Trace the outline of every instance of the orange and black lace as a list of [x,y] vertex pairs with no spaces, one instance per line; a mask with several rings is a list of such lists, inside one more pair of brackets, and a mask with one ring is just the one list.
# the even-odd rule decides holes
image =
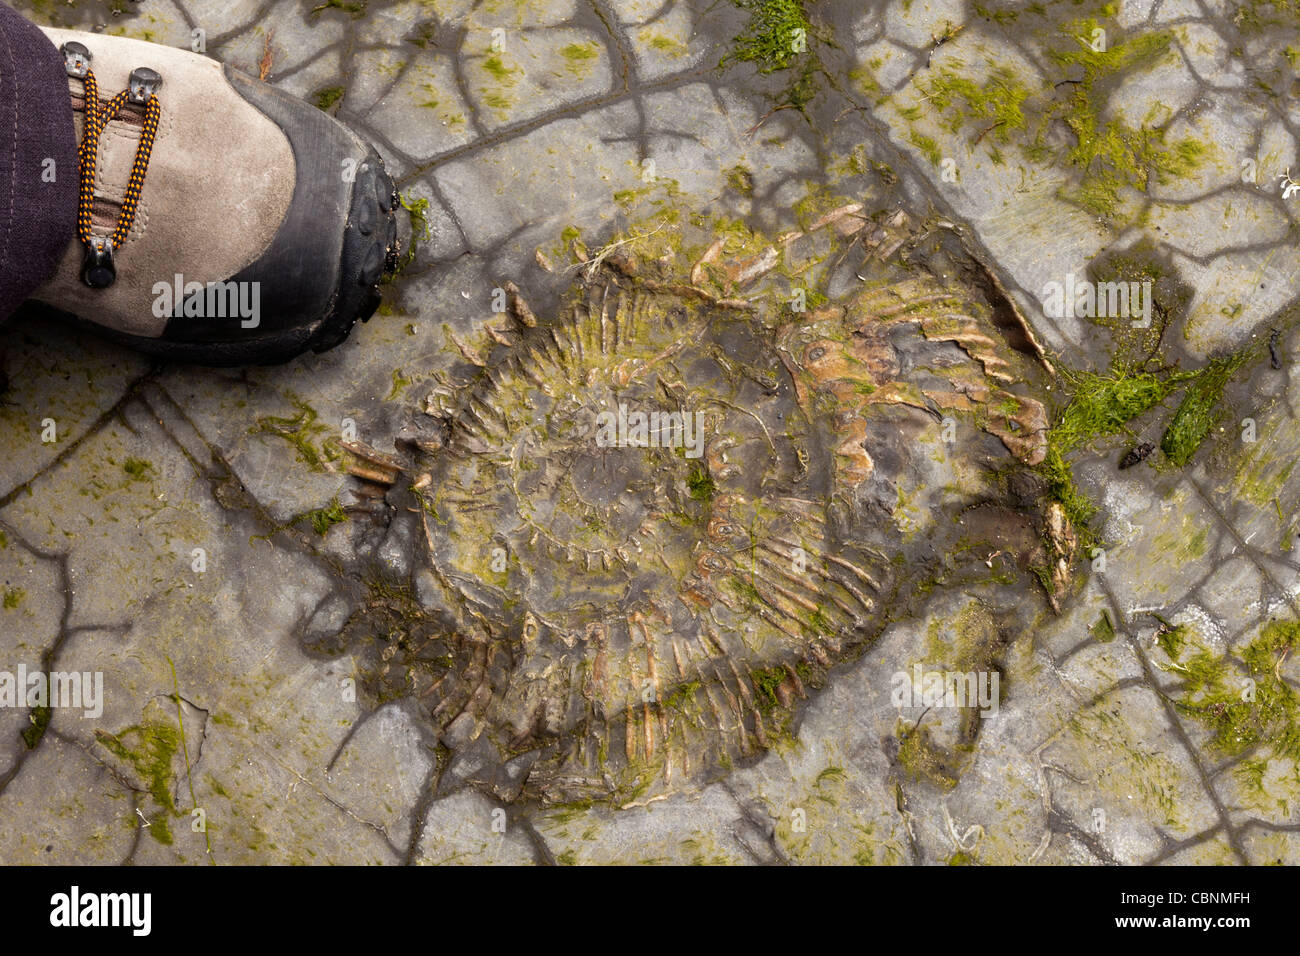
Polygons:
[[98,85],[93,72],[87,70],[82,79],[85,105],[85,119],[82,139],[78,151],[80,178],[78,218],[78,235],[86,249],[87,259],[82,278],[90,285],[100,287],[111,284],[115,275],[110,254],[123,244],[134,221],[142,191],[154,142],[159,126],[161,109],[156,95],[148,94],[140,136],[117,222],[108,238],[94,236],[91,231],[95,194],[96,172],[100,137],[108,124],[129,100],[130,92],[125,90],[118,93],[103,107],[99,106]]

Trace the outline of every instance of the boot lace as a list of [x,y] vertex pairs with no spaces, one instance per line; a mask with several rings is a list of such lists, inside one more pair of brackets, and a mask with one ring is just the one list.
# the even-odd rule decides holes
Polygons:
[[[68,75],[82,80],[85,108],[83,134],[78,148],[79,186],[77,232],[85,250],[82,280],[91,287],[102,288],[112,284],[116,276],[113,254],[126,240],[136,215],[161,117],[161,108],[155,93],[163,80],[155,70],[140,67],[131,72],[128,89],[119,92],[105,104],[100,104],[98,82],[89,65],[91,54],[81,43],[69,42],[62,47]],[[144,112],[140,135],[118,217],[110,234],[105,237],[92,233],[92,219],[95,202],[95,185],[100,139],[108,124],[129,103],[144,107]]]

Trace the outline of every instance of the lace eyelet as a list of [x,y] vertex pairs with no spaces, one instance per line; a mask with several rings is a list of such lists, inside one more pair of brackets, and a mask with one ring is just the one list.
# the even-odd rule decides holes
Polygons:
[[147,104],[161,86],[163,81],[162,76],[155,70],[145,67],[139,67],[131,71],[128,83],[128,100],[133,104],[142,106]]
[[85,284],[93,288],[106,288],[114,283],[116,274],[113,258],[113,247],[109,238],[93,237],[85,244],[85,254],[82,270],[82,278]]
[[61,45],[60,50],[65,60],[65,69],[69,77],[80,79],[84,79],[89,71],[92,54],[86,46],[78,42],[70,41]]

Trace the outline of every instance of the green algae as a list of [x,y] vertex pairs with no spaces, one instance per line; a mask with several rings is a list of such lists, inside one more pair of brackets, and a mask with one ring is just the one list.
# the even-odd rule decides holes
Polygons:
[[493,54],[486,57],[482,63],[482,68],[498,82],[507,86],[515,85],[516,79],[516,71],[506,66],[499,54]]
[[426,49],[435,42],[438,25],[436,21],[421,21],[416,27],[414,32],[405,39],[421,49]]
[[1115,628],[1108,612],[1103,609],[1097,621],[1089,628],[1089,632],[1098,643],[1108,643],[1113,641],[1117,636]]
[[516,104],[507,91],[519,81],[518,71],[506,65],[499,53],[491,53],[480,62],[483,71],[498,83],[498,87],[493,90],[485,90],[481,100],[503,116]]
[[573,42],[560,48],[559,53],[566,61],[566,69],[572,74],[581,78],[590,75],[594,66],[594,61],[599,59],[601,48],[596,42]]
[[1300,4],[1293,0],[1240,0],[1231,6],[1233,24],[1242,32],[1251,34],[1264,33],[1285,29],[1295,30],[1300,28]]
[[1219,408],[1227,382],[1248,357],[1248,353],[1244,350],[1229,356],[1214,360],[1202,370],[1188,387],[1185,394],[1161,440],[1161,449],[1173,464],[1180,467],[1189,461],[1218,420]]
[[332,445],[334,440],[328,428],[318,420],[318,414],[310,405],[293,393],[287,393],[287,398],[297,414],[290,416],[261,416],[249,430],[249,434],[268,434],[284,440],[296,451],[297,459],[313,471],[324,472],[326,463],[338,460],[341,456]]
[[3,593],[3,597],[0,601],[4,609],[8,610],[17,609],[25,598],[26,594],[25,589],[18,587],[6,587]]
[[347,14],[353,19],[361,19],[367,11],[368,0],[326,0],[326,2],[315,7],[310,11],[312,15],[316,15],[324,11],[332,9],[338,10]]
[[154,803],[162,812],[149,821],[147,828],[151,836],[163,845],[171,845],[174,841],[169,819],[182,815],[172,793],[175,775],[173,767],[174,758],[182,747],[182,737],[179,727],[159,720],[132,726],[116,735],[100,730],[95,731],[97,742],[124,763],[132,767],[142,780]]
[[1117,367],[1104,374],[1088,372],[1062,372],[1073,389],[1071,399],[1051,433],[1051,437],[1061,452],[1069,452],[1096,438],[1112,435],[1120,431],[1127,423],[1163,401],[1180,383],[1195,377],[1197,373],[1181,372],[1155,373]]
[[1171,661],[1177,661],[1181,655],[1186,643],[1189,630],[1186,624],[1172,626],[1161,620],[1161,627],[1157,634],[1157,643]]
[[942,160],[942,154],[936,141],[931,137],[914,130],[909,133],[908,139],[927,159],[933,166],[939,166]]
[[386,397],[386,401],[390,401],[400,397],[407,387],[409,387],[415,380],[413,376],[406,376],[401,368],[393,370],[391,376],[391,386],[390,391]]
[[754,193],[754,179],[751,171],[741,163],[727,170],[725,175],[728,187],[740,195],[750,199]]
[[706,503],[712,500],[715,492],[715,483],[707,469],[701,465],[694,465],[686,480],[689,494],[692,499]]
[[702,689],[703,685],[700,681],[694,680],[679,684],[663,701],[663,707],[685,713],[689,704],[695,700],[698,692]]
[[638,40],[650,48],[672,59],[679,59],[689,52],[687,45],[676,38],[651,30],[642,30],[638,36]]
[[155,470],[151,462],[144,459],[133,457],[128,457],[124,463],[123,469],[132,481],[140,481],[147,480],[150,472]]
[[384,281],[390,282],[402,273],[415,259],[417,242],[428,241],[433,238],[429,219],[430,203],[428,198],[413,198],[399,193],[398,200],[400,205],[408,214],[411,226],[411,241],[409,247],[399,260],[395,269]]
[[52,717],[52,709],[47,705],[39,705],[34,707],[29,719],[29,724],[20,734],[28,750],[34,750],[43,737]]
[[706,836],[696,833],[698,835],[681,840],[679,844],[684,850],[690,853],[689,865],[696,866],[725,866],[733,861],[719,848],[711,835]]
[[950,791],[956,787],[960,779],[958,764],[954,754],[934,741],[927,727],[919,725],[909,728],[900,720],[896,733],[898,748],[896,761],[910,779],[916,782],[926,782],[943,791]]
[[[1239,458],[1233,482],[1234,494],[1262,508],[1270,508],[1277,513],[1279,523],[1285,525],[1288,521],[1283,513],[1282,498],[1286,493],[1289,480],[1295,469],[1296,459],[1292,454],[1277,455],[1273,442],[1282,438],[1283,428],[1277,419],[1262,427],[1257,441]],[[1294,512],[1296,508],[1288,503],[1287,511]]]
[[1001,143],[1009,143],[1013,132],[1028,128],[1023,106],[1031,91],[1019,81],[1014,72],[1004,66],[996,66],[981,84],[950,69],[943,69],[921,89],[932,107],[948,117],[947,129],[954,134],[969,124],[978,127],[982,133]]
[[[987,137],[997,144],[1017,143],[1031,160],[1041,163],[1056,161],[1077,171],[1077,183],[1063,190],[1060,197],[1105,220],[1118,215],[1126,188],[1145,192],[1152,182],[1163,183],[1197,169],[1208,157],[1208,146],[1190,137],[1170,140],[1165,127],[1150,123],[1136,128],[1107,111],[1115,79],[1128,73],[1151,69],[1174,55],[1171,32],[1152,32],[1117,38],[1098,50],[1084,40],[1102,27],[1094,18],[1066,24],[1056,44],[1045,51],[1047,60],[1055,67],[1043,88],[1034,91],[1013,71],[1001,64],[990,64],[987,76],[978,81],[947,67],[919,88],[922,96],[943,119],[941,125],[953,134],[966,129],[973,145]],[[1063,148],[1055,144],[1054,131],[1062,125],[1072,134],[1073,143]],[[934,152],[916,141],[929,138],[913,131],[913,143],[934,163]],[[920,109],[904,107],[899,113],[906,119],[920,119]]]
[[816,34],[801,0],[732,0],[733,4],[750,12],[750,19],[742,31],[733,41],[733,49],[720,60],[719,67],[725,66],[731,61],[753,63],[763,75],[789,70],[790,78],[779,98],[778,108],[792,108],[802,112],[818,91],[817,76],[821,69],[820,60],[810,45]]
[[1194,377],[1197,373],[1179,372],[1152,373],[1117,367],[1104,374],[1063,370],[1062,374],[1073,390],[1072,397],[1049,432],[1047,455],[1040,469],[1047,480],[1049,497],[1059,502],[1085,544],[1092,540],[1085,529],[1096,511],[1095,505],[1076,488],[1066,455],[1091,441],[1118,433],[1131,421],[1162,402],[1179,384]]
[[1260,635],[1241,652],[1239,668],[1226,657],[1216,657],[1202,649],[1177,669],[1184,677],[1183,694],[1174,702],[1179,711],[1205,723],[1212,732],[1210,746],[1226,756],[1237,756],[1263,748],[1273,755],[1300,762],[1300,702],[1295,691],[1279,671],[1283,663],[1300,645],[1300,621],[1271,621],[1262,629]]
[[829,765],[819,773],[814,782],[814,786],[820,788],[825,783],[842,780],[845,779],[846,774],[843,768],[833,765]]
[[347,515],[336,497],[329,505],[305,513],[295,520],[306,520],[318,536],[325,536],[331,527],[347,520]]
[[1185,394],[1162,439],[1161,447],[1169,461],[1178,468],[1184,466],[1214,425],[1226,383],[1249,355],[1244,351],[1212,362],[1201,370],[1148,372],[1117,365],[1105,374],[1063,371],[1074,393],[1049,434],[1047,456],[1040,470],[1048,480],[1050,496],[1061,503],[1074,526],[1082,531],[1095,513],[1096,507],[1076,489],[1066,455],[1096,439],[1117,434],[1131,421],[1163,402],[1177,387],[1186,386]]
[[432,236],[428,216],[430,205],[428,198],[413,199],[402,194],[399,199],[401,205],[408,213],[411,220],[413,233],[417,235],[419,239],[428,241]]
[[333,86],[316,91],[312,97],[313,104],[322,111],[328,111],[343,98],[346,91],[343,86]]
[[1022,11],[1014,8],[996,6],[980,3],[979,0],[975,0],[972,4],[972,10],[979,17],[1003,25],[1015,23],[1018,19]]
[[806,39],[813,29],[800,0],[732,0],[735,5],[750,12],[750,20],[740,35],[735,38],[733,51],[723,58],[755,63],[761,73],[771,73],[789,68],[799,55],[797,38],[801,35]]
[[771,714],[780,704],[776,690],[787,678],[787,672],[781,667],[755,669],[751,671],[750,676],[756,695],[756,704],[760,712],[765,715]]
[[1171,55],[1172,33],[1159,32],[1118,39],[1103,50],[1095,50],[1078,38],[1091,35],[1100,27],[1095,19],[1076,22],[1064,31],[1077,40],[1073,48],[1051,51],[1048,57],[1060,66],[1063,77],[1081,68],[1083,78],[1072,87],[1062,106],[1045,112],[1045,117],[1060,117],[1076,137],[1076,144],[1064,154],[1067,162],[1081,171],[1082,178],[1072,197],[1087,210],[1108,218],[1120,203],[1120,190],[1131,184],[1144,191],[1152,180],[1162,182],[1195,169],[1204,158],[1205,146],[1189,138],[1167,143],[1165,130],[1151,126],[1135,129],[1119,119],[1105,117],[1110,90],[1108,80],[1127,72],[1151,68]]
[[1151,744],[1123,707],[1112,697],[1077,712],[1069,718],[1067,725],[1072,736],[1087,749],[1095,763],[1094,786],[1109,799],[1141,808],[1153,821],[1178,830],[1186,830],[1188,826],[1188,808],[1181,795],[1186,793],[1189,781],[1184,770],[1166,754]]

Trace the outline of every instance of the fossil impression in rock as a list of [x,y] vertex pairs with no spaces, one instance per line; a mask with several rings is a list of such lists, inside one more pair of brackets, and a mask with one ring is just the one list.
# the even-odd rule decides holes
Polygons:
[[[713,778],[789,734],[801,700],[816,692],[836,666],[862,652],[961,534],[954,518],[975,499],[941,483],[1035,466],[1044,456],[1047,418],[1020,379],[1034,361],[1008,347],[986,301],[964,284],[899,260],[897,252],[911,232],[901,213],[874,224],[851,207],[852,223],[828,218],[821,238],[876,270],[851,293],[806,312],[791,311],[789,289],[772,267],[810,236],[787,237],[762,255],[725,263],[715,247],[690,271],[621,251],[589,262],[557,316],[538,318],[511,285],[513,324],[490,329],[483,343],[457,342],[477,373],[455,396],[439,435],[408,461],[362,452],[355,473],[414,495],[423,559],[442,593],[415,616],[392,613],[386,628],[408,633],[384,663],[453,749],[486,739],[505,761],[529,754],[526,791],[545,802],[608,798],[622,805]],[[901,504],[905,488],[925,499],[919,519]],[[959,419],[961,436],[940,436]]]

